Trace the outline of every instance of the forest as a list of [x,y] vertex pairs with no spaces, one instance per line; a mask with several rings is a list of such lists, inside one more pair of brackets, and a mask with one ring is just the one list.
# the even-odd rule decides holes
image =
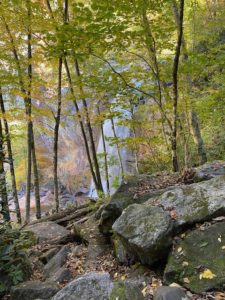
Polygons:
[[[114,255],[107,259],[116,264],[114,272],[107,270],[113,279],[125,280],[129,271],[123,269],[137,262],[146,267],[165,264],[163,257],[169,257],[163,275],[149,275],[146,286],[142,286],[140,295],[127,296],[126,291],[122,291],[123,296],[116,293],[125,286],[115,288],[91,298],[91,288],[76,297],[57,290],[42,299],[78,299],[154,299],[184,299],[184,294],[169,295],[171,291],[161,291],[157,297],[152,295],[161,284],[177,283],[176,290],[182,286],[189,291],[185,299],[223,299],[225,265],[219,267],[220,275],[199,261],[194,275],[201,281],[195,286],[191,279],[191,271],[181,274],[167,264],[172,264],[177,234],[186,235],[186,229],[191,230],[190,236],[210,222],[211,226],[208,230],[218,230],[215,235],[222,243],[225,231],[220,228],[225,216],[225,84],[225,0],[0,0],[0,274],[0,294],[7,298],[11,287],[31,277],[37,280],[37,273],[41,273],[40,286],[48,276],[27,261],[27,253],[40,251],[30,232],[39,236],[46,221],[61,227],[56,230],[59,235],[44,240],[48,246],[40,246],[44,256],[49,250],[49,244],[54,244],[60,253],[59,245],[66,247],[73,244],[83,245],[85,254],[93,243],[91,229],[114,248]],[[16,287],[11,293],[12,300],[43,298],[45,293],[32,296]],[[86,268],[82,267],[85,287],[93,280],[112,280],[96,273],[89,278]],[[199,242],[199,260],[201,251],[210,246],[207,235]],[[153,238],[144,234],[155,231],[159,233],[154,245],[149,246]],[[154,229],[148,223],[152,218],[161,225]],[[177,248],[178,253],[185,255],[183,244]],[[185,267],[193,265],[186,260],[179,264]],[[149,243],[145,245],[140,240],[147,236]],[[42,262],[47,268],[47,255]],[[60,237],[60,229],[66,231]],[[207,287],[202,284],[204,280],[208,282]],[[212,290],[221,291],[209,295]],[[190,215],[186,216],[189,204]],[[125,258],[120,261],[121,252]],[[100,271],[92,266],[91,270]]]

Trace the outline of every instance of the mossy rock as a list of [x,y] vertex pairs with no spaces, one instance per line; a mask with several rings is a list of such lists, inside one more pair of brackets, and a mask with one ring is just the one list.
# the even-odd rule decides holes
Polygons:
[[125,208],[126,209],[129,205],[136,204],[144,204],[147,200],[150,204],[150,202],[154,202],[155,198],[160,196],[167,190],[172,188],[159,190],[154,192],[146,189],[143,193],[137,195],[136,188],[142,185],[148,185],[148,182],[151,182],[153,176],[149,175],[141,175],[135,176],[129,178],[126,183],[122,183],[120,187],[112,197],[109,202],[105,207],[102,212],[100,220],[100,225],[99,227],[101,232],[105,234],[112,234],[112,226],[118,217],[119,218]]
[[109,300],[132,300],[144,300],[144,298],[140,290],[137,286],[137,285],[127,282],[115,282]]
[[[178,244],[174,251],[170,254],[164,274],[165,283],[168,284],[175,282],[182,285],[196,293],[200,293],[216,289],[223,289],[225,286],[225,248],[224,250],[225,242],[225,222],[221,222],[213,225],[203,230],[197,229],[191,232],[182,240]],[[208,268],[209,272],[204,273]],[[209,278],[203,278],[205,277],[211,277]]]
[[185,186],[181,186],[174,189],[166,192],[159,198],[159,202],[162,207],[166,210],[174,209],[176,213],[176,218],[174,221],[174,232],[180,232],[184,229],[195,223],[210,220],[214,217],[220,216],[225,214],[225,176],[218,176],[210,180]]
[[167,255],[172,242],[172,221],[168,213],[164,211],[161,207],[148,206],[136,204],[133,204],[128,207],[113,225],[113,229],[124,245],[128,253],[142,263],[150,266],[156,262],[163,259]]

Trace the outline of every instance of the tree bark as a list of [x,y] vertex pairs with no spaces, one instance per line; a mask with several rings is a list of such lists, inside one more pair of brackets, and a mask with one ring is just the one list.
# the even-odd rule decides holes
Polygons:
[[94,139],[93,132],[91,124],[89,115],[87,102],[84,96],[84,92],[81,83],[81,75],[78,61],[75,57],[74,59],[75,69],[77,76],[79,80],[79,86],[82,99],[83,106],[85,111],[85,119],[87,126],[89,134],[90,140],[91,149],[93,162],[95,168],[95,172],[97,181],[97,185],[96,187],[97,191],[104,193],[104,192],[101,179],[100,170],[97,155]]
[[[110,189],[109,176],[108,159],[107,151],[106,146],[104,131],[103,122],[101,121],[100,125],[102,138],[104,154],[104,158],[105,174],[106,184],[107,192],[108,197],[110,194]],[[100,109],[98,105],[98,113],[100,116]]]
[[17,220],[18,223],[21,223],[21,215],[18,197],[17,190],[16,180],[15,173],[14,165],[13,154],[12,150],[10,133],[7,119],[5,115],[5,108],[2,90],[1,86],[0,89],[0,104],[2,115],[3,121],[4,123],[5,137],[7,145],[7,149],[9,162],[11,179],[12,185],[12,190],[15,208],[16,212]]
[[178,93],[178,74],[179,62],[181,50],[183,35],[183,24],[184,4],[184,0],[180,0],[180,7],[179,20],[178,33],[177,42],[174,60],[173,65],[173,74],[172,72],[173,78],[173,128],[171,141],[172,157],[173,171],[176,172],[179,170],[178,160],[177,153],[177,128],[178,114],[177,110],[179,94]]
[[[193,137],[193,139],[198,148],[198,152],[199,160],[200,164],[203,164],[207,162],[207,156],[204,144],[202,137],[200,128],[199,123],[198,116],[196,112],[193,107],[193,101],[191,101],[190,123],[190,130]],[[172,6],[177,26],[179,26],[179,20],[180,18],[178,9],[177,5],[175,1],[173,1]],[[183,55],[183,59],[188,62],[189,57],[186,45],[185,39],[183,37],[182,46],[184,54]],[[192,81],[189,74],[188,76],[187,74],[187,78],[189,85],[189,92],[191,92],[192,88]]]
[[36,211],[36,218],[39,219],[41,218],[41,208],[40,197],[39,180],[38,168],[37,163],[36,154],[34,136],[33,129],[33,125],[32,123],[31,141],[31,146],[32,162],[33,166],[34,184],[35,201]]
[[203,140],[202,138],[198,119],[197,114],[192,108],[190,115],[191,113],[191,132],[193,136],[193,138],[195,142],[198,147],[198,152],[200,164],[203,164],[207,162],[207,156]]
[[97,181],[93,165],[89,148],[88,141],[86,134],[85,129],[80,112],[80,110],[76,100],[75,94],[72,81],[71,75],[66,57],[64,60],[65,70],[66,68],[67,77],[69,84],[71,94],[73,98],[73,102],[78,116],[78,120],[80,125],[81,131],[83,138],[85,146],[85,148],[87,156],[90,169],[95,186],[97,186]]
[[57,213],[59,209],[59,201],[58,182],[58,146],[59,130],[61,114],[62,96],[62,57],[60,57],[58,63],[58,96],[57,113],[55,117],[54,137],[54,146],[53,151],[54,155],[53,160],[54,183],[54,193],[55,207]]
[[5,174],[4,165],[4,143],[2,126],[2,122],[0,119],[0,185],[1,209],[1,213],[3,217],[4,221],[9,222],[10,220],[10,216],[8,202],[7,187]]
[[[122,159],[120,151],[118,142],[116,142],[117,151],[120,165],[121,169],[121,176],[123,180],[124,178],[124,174],[125,176],[124,169]],[[113,118],[111,118],[112,129],[114,137],[117,140],[118,139],[115,128],[115,126]]]

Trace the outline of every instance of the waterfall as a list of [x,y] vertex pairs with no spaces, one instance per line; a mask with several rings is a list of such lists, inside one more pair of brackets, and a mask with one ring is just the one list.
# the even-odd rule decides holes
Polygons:
[[[105,120],[104,125],[103,123],[103,128],[105,139],[107,154],[107,159],[109,163],[108,166],[109,171],[109,175],[110,195],[114,194],[118,187],[114,186],[115,180],[117,180],[119,185],[122,180],[122,172],[119,160],[118,150],[116,144],[111,144],[110,138],[114,138],[114,135],[111,120]],[[116,136],[120,139],[124,139],[130,136],[130,129],[126,126],[118,124],[119,119],[114,117],[113,121],[114,121]],[[125,173],[128,174],[132,172],[130,167],[128,163],[128,158],[130,155],[129,151],[124,147],[119,149],[123,167]],[[97,148],[97,153],[100,154],[104,152],[103,139],[101,134],[100,136]],[[105,193],[107,193],[107,183],[104,172],[104,168],[101,170],[102,176],[101,176],[103,188]],[[89,196],[92,197],[98,197],[93,180],[92,179]],[[123,114],[123,118],[127,119],[130,118],[130,112],[120,109],[119,110]],[[111,164],[110,161],[115,158],[117,162],[115,164]],[[118,110],[118,106],[117,109]]]

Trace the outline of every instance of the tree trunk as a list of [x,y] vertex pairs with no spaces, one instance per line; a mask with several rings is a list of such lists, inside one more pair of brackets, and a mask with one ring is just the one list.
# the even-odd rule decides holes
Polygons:
[[[106,184],[107,192],[108,197],[110,194],[110,188],[109,177],[108,162],[106,145],[104,131],[103,123],[102,120],[100,125],[101,129],[101,131],[103,146],[104,154],[104,158],[105,174]],[[98,105],[98,113],[100,116],[100,109]]]
[[[121,174],[123,180],[124,178],[124,174],[125,176],[123,165],[122,159],[120,151],[118,142],[116,142],[118,156],[121,169]],[[115,126],[113,118],[111,118],[112,129],[114,137],[117,140],[118,139],[115,128]]]
[[11,179],[12,185],[12,190],[15,208],[16,212],[17,220],[18,223],[21,223],[21,214],[20,210],[18,197],[17,190],[15,173],[13,156],[11,142],[10,133],[9,129],[8,122],[5,115],[5,109],[3,96],[1,86],[0,88],[0,105],[3,118],[5,133],[5,137],[7,145],[7,149],[9,162]]
[[59,201],[58,182],[58,144],[59,130],[61,114],[62,94],[62,57],[60,57],[58,63],[58,100],[57,113],[55,117],[54,137],[54,143],[53,156],[54,154],[53,161],[54,183],[54,191],[55,207],[57,213],[59,209]]
[[35,145],[33,129],[33,123],[32,125],[32,129],[31,136],[32,134],[31,141],[31,150],[33,167],[34,183],[35,202],[36,210],[36,218],[39,219],[41,218],[41,208],[40,197],[39,182],[39,178],[37,162],[36,155]]
[[4,146],[3,137],[2,122],[0,119],[0,194],[1,200],[0,205],[1,203],[1,213],[5,221],[8,222],[10,221],[10,216],[8,203],[7,188],[5,173],[4,166]]
[[73,98],[73,102],[77,113],[80,126],[85,146],[85,148],[87,156],[90,169],[95,186],[97,186],[97,181],[93,165],[91,157],[89,148],[88,141],[85,130],[84,126],[80,112],[79,107],[77,103],[73,86],[72,81],[72,80],[68,64],[66,57],[64,60],[65,70],[66,68],[67,77],[69,84],[71,94]]
[[207,157],[206,152],[201,134],[201,133],[198,120],[197,114],[192,108],[191,113],[191,132],[193,136],[195,142],[198,147],[198,152],[200,164],[203,164],[207,162]]
[[177,128],[178,114],[177,110],[179,94],[178,96],[178,72],[180,55],[182,43],[183,35],[183,24],[184,4],[184,0],[180,0],[180,9],[179,18],[178,35],[176,48],[173,66],[173,128],[171,140],[172,157],[173,171],[176,172],[179,170],[177,152]]
[[[191,101],[191,107],[192,105],[190,116],[190,122],[191,128],[190,128],[194,141],[198,148],[198,152],[200,164],[203,164],[207,162],[207,156],[203,140],[201,134],[199,123],[198,116],[194,109],[193,108],[193,101]],[[177,26],[179,26],[179,20],[180,18],[178,8],[175,0],[172,4],[173,6],[173,11],[174,13]],[[187,62],[189,58],[185,40],[183,37],[182,47],[184,52],[183,59]],[[190,77],[190,75],[187,75],[187,80],[189,84],[189,91],[191,94],[192,86],[192,81]]]
[[74,58],[75,69],[77,76],[79,80],[79,85],[80,91],[85,112],[85,119],[87,126],[89,134],[90,140],[91,149],[93,162],[94,164],[96,177],[97,181],[97,185],[96,187],[97,191],[104,192],[103,188],[100,174],[100,170],[98,161],[96,149],[94,139],[93,132],[91,124],[88,110],[88,106],[85,98],[84,95],[83,89],[81,85],[81,76],[79,67],[78,60]]

